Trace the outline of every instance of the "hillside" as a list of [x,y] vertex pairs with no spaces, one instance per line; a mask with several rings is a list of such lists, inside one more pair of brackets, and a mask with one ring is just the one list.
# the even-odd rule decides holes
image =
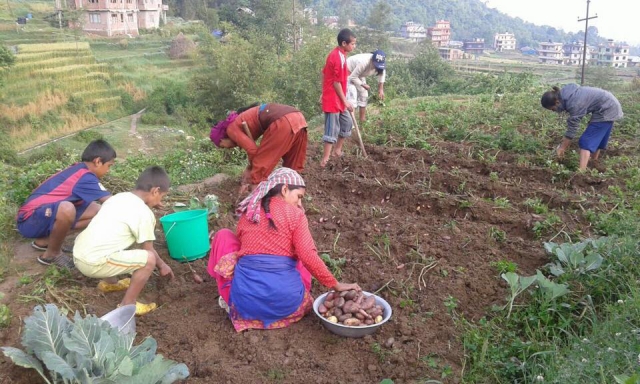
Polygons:
[[[580,25],[576,24],[576,31],[568,32],[548,26],[539,26],[525,21],[519,18],[514,18],[494,9],[487,7],[481,0],[431,0],[427,1],[399,0],[390,0],[385,2],[390,6],[389,25],[392,30],[398,30],[401,24],[407,21],[412,21],[430,25],[441,19],[450,20],[452,29],[452,40],[463,40],[481,37],[488,41],[493,41],[494,33],[507,31],[515,34],[518,40],[518,46],[537,46],[538,42],[547,40],[560,41],[582,40],[582,32],[580,32]],[[358,24],[370,26],[369,17],[378,0],[352,0],[348,1],[330,0],[314,0],[311,5],[319,9],[319,19],[324,15],[345,13]],[[596,43],[604,39],[597,36],[597,30],[590,30],[589,43]]]

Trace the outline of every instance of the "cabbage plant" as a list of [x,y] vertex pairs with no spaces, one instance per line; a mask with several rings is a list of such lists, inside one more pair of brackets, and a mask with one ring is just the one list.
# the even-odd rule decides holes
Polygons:
[[155,339],[148,337],[139,345],[133,346],[135,334],[125,334],[114,328],[108,322],[91,315],[83,319],[77,311],[72,321],[53,304],[47,304],[43,306],[36,306],[32,315],[26,319],[21,341],[26,351],[11,347],[2,347],[3,353],[19,366],[34,369],[42,376],[46,383],[111,384],[166,384],[189,377],[187,365],[165,359],[160,355],[156,355],[157,345]]

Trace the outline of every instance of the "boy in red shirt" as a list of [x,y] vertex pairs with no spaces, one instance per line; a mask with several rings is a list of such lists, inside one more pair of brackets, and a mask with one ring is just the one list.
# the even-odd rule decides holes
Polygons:
[[[324,146],[321,166],[325,167],[332,153],[337,156],[342,156],[342,148],[345,139],[351,135],[352,121],[349,111],[353,111],[353,105],[346,100],[348,71],[346,57],[349,52],[353,51],[356,45],[356,37],[350,29],[342,29],[337,36],[338,46],[328,54],[323,72],[322,103],[322,109],[325,114],[325,129],[323,137]],[[335,149],[332,144],[336,144]]]

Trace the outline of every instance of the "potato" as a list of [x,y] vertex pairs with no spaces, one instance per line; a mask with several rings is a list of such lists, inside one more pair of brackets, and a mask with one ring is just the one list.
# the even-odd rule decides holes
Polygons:
[[359,319],[355,318],[349,318],[344,321],[343,324],[347,326],[358,326],[362,323],[361,322]]
[[360,307],[354,302],[348,299],[342,308],[343,312],[347,313],[356,313],[359,311]]
[[318,312],[321,314],[325,314],[328,310],[328,309],[324,304],[320,304],[318,307]]
[[355,314],[355,317],[360,320],[362,321],[365,320],[365,316],[359,312]]
[[356,297],[357,291],[353,290],[348,290],[350,291],[346,291],[345,296],[344,296],[346,300],[352,300]]
[[370,325],[374,324],[374,320],[370,319],[366,319],[364,322],[365,325]]
[[379,316],[376,317],[374,321],[377,324],[381,322],[382,322],[383,318],[380,314]]
[[328,321],[332,323],[337,323],[338,321],[337,317],[333,316],[329,316],[331,317],[327,318]]
[[338,317],[338,321],[343,323],[346,319],[352,318],[352,314],[348,313],[346,314],[344,314]]
[[341,308],[337,307],[334,307],[333,310],[333,314],[338,317],[339,317],[344,314],[344,313]]
[[332,300],[325,300],[324,302],[325,308],[326,306],[329,310],[330,309],[334,307],[334,301]]
[[329,301],[334,300],[335,296],[335,293],[333,292],[329,292],[326,297],[324,301],[329,300]]
[[337,307],[343,307],[345,303],[345,299],[343,297],[339,297],[334,300],[334,305]]
[[366,298],[361,305],[361,308],[365,310],[367,310],[373,308],[375,304],[375,298],[373,295]]

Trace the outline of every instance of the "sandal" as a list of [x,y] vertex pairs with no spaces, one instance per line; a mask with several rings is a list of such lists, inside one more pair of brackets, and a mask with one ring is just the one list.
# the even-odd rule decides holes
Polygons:
[[[35,240],[31,242],[31,247],[39,251],[46,251],[48,248],[48,246],[41,246],[35,243]],[[73,251],[73,249],[63,245],[61,248],[62,251],[66,253],[72,253]]]
[[50,259],[46,258],[42,258],[41,256],[38,256],[37,261],[41,264],[46,266],[50,266],[52,265],[60,267],[70,269],[74,269],[75,265],[72,259],[68,256],[64,254],[61,254]]
[[228,314],[230,310],[228,305],[221,296],[219,296],[218,301],[219,306],[223,309],[224,309]]
[[118,281],[117,283],[111,284],[103,280],[98,283],[97,289],[104,293],[112,292],[123,291],[128,289],[130,285],[130,278],[126,278]]

